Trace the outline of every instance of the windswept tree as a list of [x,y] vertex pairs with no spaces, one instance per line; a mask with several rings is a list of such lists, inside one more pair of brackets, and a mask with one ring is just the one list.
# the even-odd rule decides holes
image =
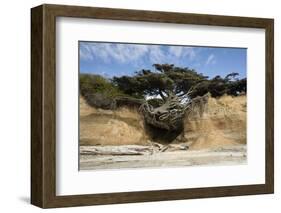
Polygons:
[[[168,130],[176,130],[182,127],[184,115],[193,108],[195,104],[204,105],[207,99],[207,95],[200,98],[192,98],[192,94],[194,90],[200,83],[205,81],[208,77],[198,73],[194,70],[187,68],[176,67],[172,64],[154,64],[155,70],[156,71],[146,70],[137,71],[135,76],[129,76],[115,77],[112,82],[121,90],[125,93],[136,98],[143,98],[144,102],[140,108],[147,123],[155,127]],[[158,101],[153,105],[150,100]]]
[[168,97],[173,94],[181,96],[188,95],[187,93],[191,91],[192,87],[203,81],[207,79],[208,77],[201,74],[198,74],[195,70],[187,68],[176,67],[172,64],[154,64],[155,71],[147,70],[144,69],[136,72],[134,76],[129,76],[113,77],[113,83],[117,85],[121,91],[129,95],[137,98],[141,98],[150,96],[154,96],[159,97],[164,100]]

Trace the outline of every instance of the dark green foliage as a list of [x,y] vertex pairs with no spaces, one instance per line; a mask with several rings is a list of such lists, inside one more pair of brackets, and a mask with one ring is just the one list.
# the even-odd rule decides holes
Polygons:
[[137,105],[140,104],[136,99],[143,100],[147,96],[158,96],[155,98],[148,100],[148,103],[154,107],[158,107],[165,103],[166,99],[170,94],[174,94],[180,97],[187,94],[189,98],[194,98],[198,96],[202,96],[209,92],[214,97],[219,97],[225,94],[236,96],[246,92],[247,79],[238,79],[238,73],[230,73],[225,77],[217,76],[211,79],[192,69],[177,67],[172,64],[154,64],[155,71],[147,70],[141,70],[137,72],[132,76],[127,76],[115,77],[112,79],[107,79],[99,75],[87,74],[80,74],[80,93],[90,105],[103,108],[110,109],[125,103],[135,102]]
[[227,94],[235,96],[239,94],[243,94],[243,93],[245,94],[247,90],[247,80],[246,78],[242,78],[244,79],[234,81],[229,84],[228,90]]
[[235,78],[239,74],[237,73],[231,73],[224,78],[217,76],[212,79],[208,80],[206,80],[200,83],[195,87],[193,92],[191,95],[192,99],[193,98],[197,96],[201,96],[207,93],[208,91],[214,97],[219,97],[225,94],[231,95],[232,96],[236,96],[240,94],[246,93],[247,86],[247,79],[245,78],[241,79]]
[[171,64],[154,64],[156,71],[154,72],[147,70],[141,70],[137,72],[135,76],[129,77],[130,76],[114,77],[112,82],[119,87],[118,88],[128,95],[135,97],[140,97],[144,95],[158,95],[162,93],[166,94],[170,92],[177,93],[175,94],[188,92],[191,87],[194,86],[200,82],[206,80],[208,77],[198,73],[194,70],[188,68],[184,68],[176,67]]
[[86,96],[90,94],[99,93],[100,93],[107,97],[115,97],[119,95],[123,95],[125,94],[121,91],[115,86],[107,79],[99,75],[89,74],[80,74],[80,85],[79,90],[80,88],[80,93],[84,96]]
[[108,80],[99,75],[87,74],[80,74],[80,78],[79,83],[80,94],[84,97],[89,105],[101,108],[107,109],[111,109],[115,108],[115,98],[119,96],[124,96],[124,93],[121,91]]

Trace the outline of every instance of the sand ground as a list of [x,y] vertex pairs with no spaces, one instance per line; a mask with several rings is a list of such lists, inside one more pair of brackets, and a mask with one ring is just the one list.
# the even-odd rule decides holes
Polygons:
[[182,151],[170,151],[158,153],[143,155],[98,155],[84,154],[80,155],[80,170],[108,169],[135,168],[145,168],[149,167],[153,168],[166,167],[172,167],[195,166],[204,166],[231,165],[246,164],[247,160],[247,154],[245,145],[237,145],[235,146],[231,146],[227,148],[207,149],[198,150]]

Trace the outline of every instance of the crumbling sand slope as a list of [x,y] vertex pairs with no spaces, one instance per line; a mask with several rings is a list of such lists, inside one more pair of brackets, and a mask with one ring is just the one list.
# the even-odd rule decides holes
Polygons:
[[89,106],[87,104],[83,98],[80,98],[80,145],[121,145],[134,144],[145,145],[147,142],[147,137],[144,130],[143,123],[141,117],[136,110],[126,108],[122,108],[117,110],[110,110],[96,109]]
[[200,118],[196,115],[185,121],[185,136],[191,143],[190,149],[201,149],[216,148],[225,146],[232,145],[246,144],[246,96],[230,97],[232,96],[222,96],[220,99],[210,98],[208,102],[207,108],[203,116]]
[[[232,97],[228,96],[224,96],[218,99],[212,98],[209,99],[205,112],[202,117],[198,116],[195,112],[189,119],[185,119],[185,127],[184,134],[187,142],[190,146],[190,148],[195,150],[224,147],[230,145],[232,146],[246,143],[246,96]],[[145,133],[143,122],[141,117],[136,109],[121,108],[117,110],[108,110],[96,109],[88,106],[84,99],[80,97],[80,145],[125,145],[129,144],[144,145],[149,144],[151,140]],[[176,140],[172,143],[179,143]]]

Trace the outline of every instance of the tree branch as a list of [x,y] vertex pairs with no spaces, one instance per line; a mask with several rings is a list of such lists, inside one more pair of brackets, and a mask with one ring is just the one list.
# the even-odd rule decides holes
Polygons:
[[166,98],[161,89],[159,89],[159,94],[164,101],[166,100]]
[[198,82],[196,85],[190,87],[190,90],[189,88],[188,92],[185,93],[178,96],[179,97],[181,97],[187,95],[185,96],[189,96],[199,84]]

